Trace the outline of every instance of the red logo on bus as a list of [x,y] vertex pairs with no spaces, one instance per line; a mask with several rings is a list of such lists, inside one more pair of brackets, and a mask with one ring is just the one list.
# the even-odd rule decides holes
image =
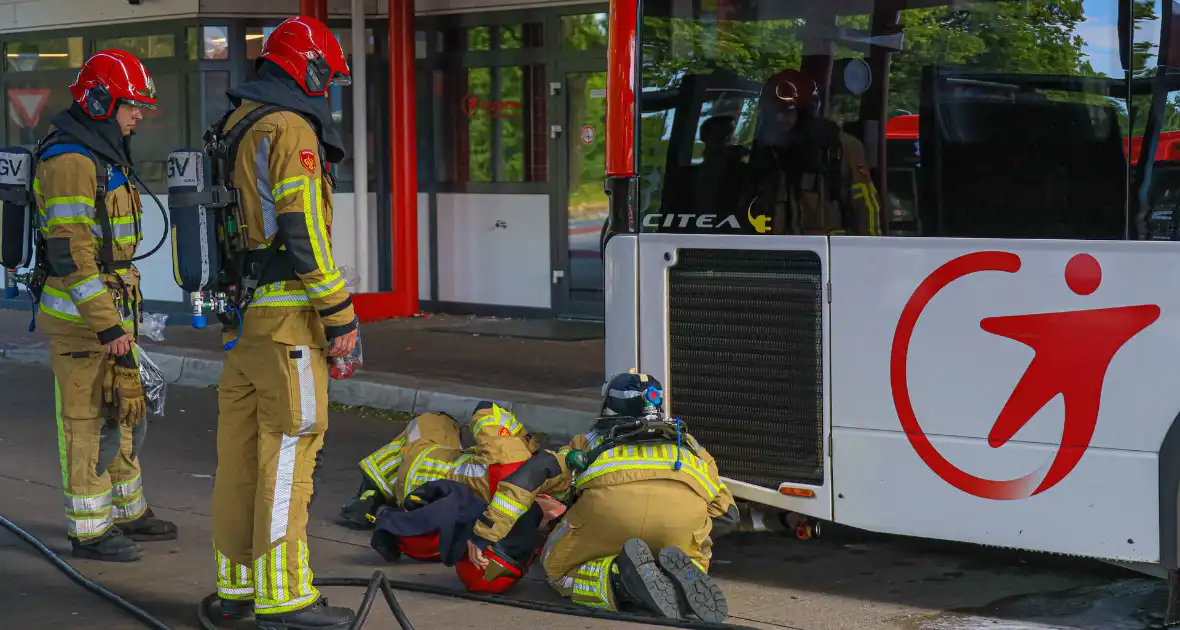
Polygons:
[[[1023,343],[1036,353],[996,420],[987,438],[991,448],[1001,448],[1041,409],[1060,393],[1064,399],[1065,421],[1061,444],[1053,457],[1038,469],[1017,479],[995,480],[974,476],[953,465],[934,447],[918,422],[911,403],[907,373],[908,352],[914,328],[926,306],[949,284],[967,275],[988,271],[1015,273],[1021,268],[1021,257],[1010,252],[986,251],[963,255],[944,264],[928,276],[915,291],[900,316],[892,346],[890,372],[893,397],[899,420],[914,450],[934,473],[956,488],[974,496],[996,500],[1014,500],[1034,496],[1056,485],[1072,472],[1088,448],[1096,428],[1103,382],[1111,360],[1126,343],[1155,322],[1161,313],[1157,304],[983,318],[979,326],[989,333]],[[1076,295],[1090,295],[1100,286],[1102,271],[1097,259],[1087,254],[1077,254],[1065,266],[1065,282]]]

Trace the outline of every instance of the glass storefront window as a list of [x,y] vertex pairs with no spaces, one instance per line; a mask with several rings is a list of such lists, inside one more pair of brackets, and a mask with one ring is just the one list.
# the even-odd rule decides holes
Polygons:
[[530,22],[521,24],[490,26],[458,27],[447,29],[442,32],[442,53],[482,52],[501,50],[513,50],[537,48],[543,46],[543,24]]
[[70,106],[73,100],[68,89],[69,81],[63,81],[60,75],[42,78],[35,74],[23,74],[11,75],[6,79],[4,99],[6,114],[4,118],[7,144],[22,146],[31,150],[43,138],[49,133],[50,119],[60,111]]
[[187,129],[185,120],[187,109],[184,102],[184,94],[181,89],[182,75],[178,74],[157,73],[152,76],[156,86],[159,108],[155,110],[143,110],[143,119],[137,125],[137,130],[131,141],[132,153],[138,173],[148,184],[166,182],[168,154],[185,143]]
[[110,49],[124,50],[140,59],[157,59],[170,58],[176,56],[176,43],[174,34],[160,34],[100,39],[96,39],[94,45],[96,51]]
[[225,26],[202,26],[202,40],[201,59],[206,60],[226,60],[230,59],[229,29]]
[[7,72],[27,72],[81,67],[84,60],[83,38],[79,37],[25,41],[9,41],[4,47]]
[[605,50],[608,42],[608,14],[596,14],[566,15],[561,17],[562,39],[562,47],[566,50],[582,51]]
[[250,60],[257,59],[261,53],[264,43],[273,31],[275,27],[248,27],[245,35],[246,53],[246,58]]
[[437,108],[441,123],[435,127],[442,137],[436,139],[440,161],[438,168],[441,181],[457,183],[526,182],[545,181],[547,173],[545,114],[546,98],[543,66],[509,66],[505,67],[481,67],[440,71],[435,76],[443,96]]
[[[642,123],[638,149],[645,229],[670,232],[684,226],[671,215],[712,215],[737,218],[712,222],[739,233],[810,234],[837,231],[919,236],[1123,239],[1130,207],[1127,148],[1142,139],[1147,104],[1130,108],[1132,93],[1151,94],[1150,79],[1126,80],[1143,67],[1123,68],[1119,53],[1119,0],[1088,0],[1084,2],[861,0],[748,0],[702,8],[695,3],[646,3],[642,20]],[[1136,37],[1135,56],[1154,54],[1149,27]],[[1155,1],[1134,0],[1138,12]],[[785,70],[799,73],[786,82]]]

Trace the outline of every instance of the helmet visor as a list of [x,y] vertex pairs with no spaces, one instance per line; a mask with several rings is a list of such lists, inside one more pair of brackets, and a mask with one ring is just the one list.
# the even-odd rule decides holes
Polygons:
[[352,85],[352,77],[341,72],[334,72],[331,78],[330,85],[346,87]]
[[121,104],[125,104],[142,109],[151,110],[157,110],[159,105],[155,102],[151,102],[132,99],[122,99],[118,102]]

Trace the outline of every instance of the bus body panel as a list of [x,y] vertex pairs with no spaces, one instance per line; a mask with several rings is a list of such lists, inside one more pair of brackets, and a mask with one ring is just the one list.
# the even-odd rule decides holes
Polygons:
[[[836,515],[839,522],[872,530],[1104,558],[1149,562],[1160,562],[1160,470],[1158,453],[1180,410],[1180,388],[1175,387],[1180,344],[1180,251],[1167,243],[1024,240],[832,237],[832,354]],[[1080,453],[1080,459],[1055,485],[1041,487],[1062,443],[1062,453]],[[908,433],[900,418],[908,413],[898,395],[908,395],[913,422]],[[934,450],[921,457],[912,439],[928,437]],[[1010,429],[998,436],[1000,414],[1010,408]],[[960,271],[932,284],[957,264]],[[1027,476],[1026,483],[994,484]],[[931,298],[922,311],[918,307],[922,297]]]
[[609,376],[638,368],[639,364],[638,320],[639,312],[637,283],[639,270],[638,261],[639,241],[636,235],[616,235],[609,239],[604,247],[605,369],[605,375]]

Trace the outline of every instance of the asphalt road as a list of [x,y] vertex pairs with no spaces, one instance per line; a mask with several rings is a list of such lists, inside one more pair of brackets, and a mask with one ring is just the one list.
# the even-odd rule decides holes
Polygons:
[[[1056,628],[1091,630],[1138,630],[1155,627],[1164,605],[1163,583],[1093,561],[839,531],[824,539],[804,542],[769,535],[737,534],[717,542],[713,572],[730,598],[731,622],[755,627],[812,630],[1014,630]],[[196,629],[195,604],[214,589],[209,506],[215,468],[216,392],[173,387],[168,392],[166,417],[152,419],[143,461],[147,499],[159,515],[179,523],[181,538],[174,542],[146,543],[146,559],[124,566],[69,559],[63,520],[50,371],[37,365],[0,363],[0,513],[35,534],[87,575],[177,628]],[[379,568],[395,579],[458,587],[453,571],[442,566],[411,563],[387,565],[368,547],[368,536],[336,526],[332,517],[358,484],[357,461],[397,433],[397,424],[377,416],[334,412],[326,443],[324,480],[318,489],[310,526],[313,567],[319,577],[366,577]],[[0,628],[130,629],[143,627],[117,609],[78,587],[14,537],[0,528]],[[418,630],[459,627],[516,630],[523,627],[588,629],[644,626],[553,615],[406,592],[399,597]],[[513,592],[514,597],[561,603],[535,572]],[[356,605],[360,589],[330,589],[325,592],[336,603]],[[368,629],[398,627],[379,602]]]

